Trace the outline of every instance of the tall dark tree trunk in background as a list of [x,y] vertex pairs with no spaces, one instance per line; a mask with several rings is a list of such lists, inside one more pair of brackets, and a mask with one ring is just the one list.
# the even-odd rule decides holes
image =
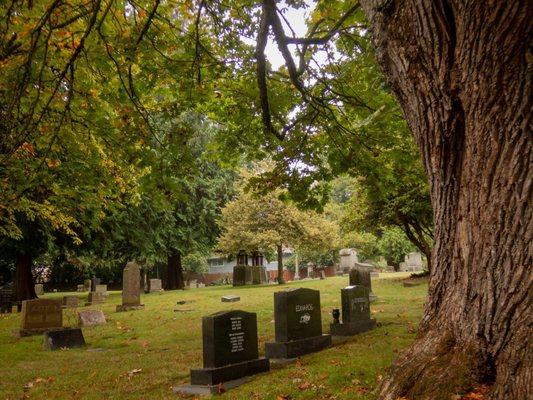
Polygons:
[[533,355],[531,298],[533,294],[532,254],[533,228],[531,206],[533,173],[531,167],[531,87],[533,60],[529,47],[531,38],[531,14],[526,1],[405,0],[360,0],[371,24],[379,60],[401,105],[419,146],[429,179],[435,223],[435,241],[428,299],[416,342],[395,363],[382,388],[381,399],[397,399],[400,395],[412,399],[449,399],[451,395],[466,390],[472,385],[485,384],[491,387],[487,398],[513,400],[533,398]]
[[167,262],[167,277],[165,286],[165,290],[184,289],[184,283],[182,263],[181,256],[181,252],[175,251],[169,255]]
[[283,275],[283,247],[280,243],[277,247],[277,251],[278,271],[278,275],[277,279],[279,284],[283,284],[285,283]]
[[37,298],[35,291],[35,287],[33,278],[32,273],[32,260],[31,256],[22,253],[18,253],[16,258],[15,265],[16,267],[14,285],[15,286],[16,300],[19,301],[28,300]]

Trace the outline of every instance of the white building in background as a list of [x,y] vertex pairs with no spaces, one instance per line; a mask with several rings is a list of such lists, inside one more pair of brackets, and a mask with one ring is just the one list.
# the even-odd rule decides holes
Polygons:
[[[219,256],[214,256],[208,259],[209,269],[206,275],[233,274],[233,268],[236,264],[236,258],[234,258],[230,261],[225,257]],[[278,266],[277,257],[273,261],[269,261],[265,259],[265,266],[267,271],[277,271]],[[283,254],[283,261],[284,265],[293,254],[291,250],[285,250]],[[249,262],[251,266],[251,262],[249,261]]]

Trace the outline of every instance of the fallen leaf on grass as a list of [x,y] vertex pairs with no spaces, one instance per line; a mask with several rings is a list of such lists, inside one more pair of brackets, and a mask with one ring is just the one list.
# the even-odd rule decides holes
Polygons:
[[305,390],[309,389],[312,385],[310,382],[304,382],[299,385],[298,384],[298,389],[301,390]]
[[291,396],[290,395],[286,395],[282,394],[283,395],[277,395],[276,400],[290,400],[291,398]]

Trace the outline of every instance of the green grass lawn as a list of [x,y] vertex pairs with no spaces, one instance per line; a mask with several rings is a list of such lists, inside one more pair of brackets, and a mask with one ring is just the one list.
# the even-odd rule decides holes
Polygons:
[[[17,339],[10,333],[20,326],[20,316],[16,314],[3,314],[0,318],[0,399],[149,399],[180,398],[172,393],[172,386],[189,382],[190,367],[202,367],[201,317],[221,310],[240,309],[257,313],[260,354],[264,354],[264,343],[274,339],[273,292],[289,287],[307,287],[320,290],[324,333],[329,332],[332,308],[340,308],[340,289],[348,284],[347,276],[318,280],[295,282],[282,286],[274,285],[236,288],[224,286],[142,295],[145,310],[116,313],[115,306],[121,302],[121,292],[111,292],[105,304],[101,306],[108,319],[107,325],[83,329],[88,348],[51,352],[42,350],[42,335]],[[379,381],[398,352],[410,344],[414,338],[416,326],[421,316],[427,285],[404,288],[398,278],[409,276],[405,273],[383,274],[373,281],[373,290],[380,298],[370,306],[378,324],[377,329],[352,337],[346,342],[318,353],[305,356],[296,362],[257,376],[251,382],[223,394],[219,399],[375,399]],[[64,326],[74,326],[76,322],[75,310],[64,310]],[[220,297],[225,294],[238,294],[241,298],[241,302],[221,303]],[[43,296],[49,298],[61,296],[66,293],[56,293]],[[186,305],[176,305],[178,300],[187,300]],[[70,293],[78,296],[85,301],[86,294]]]

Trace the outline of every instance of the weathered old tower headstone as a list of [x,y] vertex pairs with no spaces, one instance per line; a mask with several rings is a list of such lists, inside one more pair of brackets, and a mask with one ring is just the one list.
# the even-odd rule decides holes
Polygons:
[[122,305],[117,305],[116,309],[117,312],[122,311],[137,310],[142,309],[145,307],[140,302],[141,284],[140,266],[135,262],[128,262],[123,271]]

